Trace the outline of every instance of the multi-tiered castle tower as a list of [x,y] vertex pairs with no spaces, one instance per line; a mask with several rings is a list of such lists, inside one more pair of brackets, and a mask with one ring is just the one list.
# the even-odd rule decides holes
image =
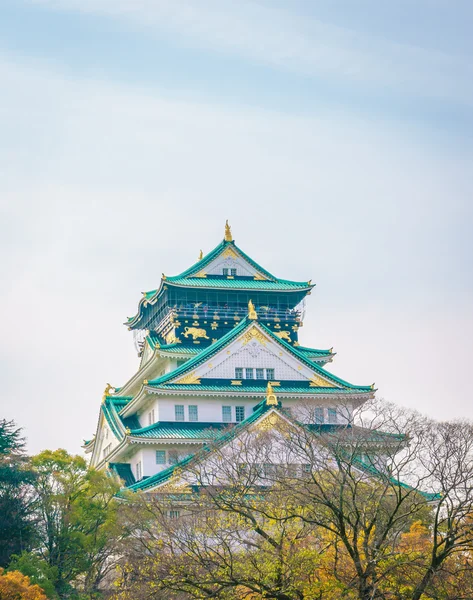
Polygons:
[[[136,315],[125,323],[133,333],[141,364],[135,375],[119,389],[107,385],[102,399],[96,435],[83,446],[91,456],[91,466],[116,472],[131,489],[157,489],[172,477],[176,464],[183,464],[205,444],[232,428],[242,429],[274,411],[318,428],[344,426],[350,423],[352,409],[374,396],[373,386],[355,386],[329,373],[323,367],[335,357],[331,350],[316,349],[300,345],[299,331],[303,324],[305,298],[315,286],[310,281],[298,282],[277,278],[259,265],[236,245],[227,222],[224,240],[213,250],[181,274],[173,277],[162,276],[159,288],[143,294]],[[313,408],[309,412],[300,410],[302,406]]]

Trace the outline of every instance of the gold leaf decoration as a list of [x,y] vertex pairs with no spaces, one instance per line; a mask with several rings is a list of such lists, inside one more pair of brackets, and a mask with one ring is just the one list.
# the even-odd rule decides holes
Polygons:
[[199,377],[197,376],[195,371],[193,371],[193,372],[184,376],[180,379],[177,380],[176,383],[181,384],[200,384],[201,382]]
[[261,345],[266,346],[267,341],[263,334],[254,326],[246,332],[239,340],[245,345],[254,340],[258,341]]
[[324,379],[316,374],[314,374],[310,381],[310,387],[337,387],[332,383]]

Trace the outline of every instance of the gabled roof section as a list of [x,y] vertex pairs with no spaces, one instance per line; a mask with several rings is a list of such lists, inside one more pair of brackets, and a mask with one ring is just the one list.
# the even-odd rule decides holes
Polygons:
[[[253,327],[258,331],[257,335],[264,335],[295,358],[311,371],[312,375],[307,380],[311,388],[321,387],[326,388],[334,387],[342,392],[347,389],[356,392],[366,393],[373,392],[373,386],[359,386],[353,385],[330,373],[308,358],[306,354],[275,335],[272,331],[260,322],[245,317],[239,324],[213,344],[204,349],[198,354],[176,369],[148,383],[148,387],[169,389],[170,385],[178,385],[189,390],[191,385],[198,385],[200,390],[200,380],[204,375],[197,376],[195,373],[198,368],[211,358],[223,350],[231,343],[239,337],[248,332],[250,334],[254,333]],[[229,384],[229,381],[221,382],[215,381],[216,385]],[[206,379],[206,383],[215,383]],[[234,386],[233,390],[238,391]],[[255,380],[251,380],[252,385]]]
[[278,281],[278,278],[271,274],[245,253],[236,245],[234,241],[226,241],[225,239],[220,243],[214,249],[197,262],[174,278],[168,278],[171,280],[177,278],[187,278],[194,277],[203,271],[217,258],[226,253],[230,256],[239,256],[263,277],[266,279],[274,281]]
[[[154,304],[165,286],[171,286],[188,288],[221,289],[230,289],[250,291],[297,292],[307,294],[315,285],[308,281],[300,282],[278,278],[265,269],[238,247],[233,240],[225,239],[210,252],[177,276],[163,276],[158,288],[143,293],[138,306],[138,311],[136,315],[128,318],[125,324],[132,329],[138,325],[143,315],[143,309]],[[207,273],[208,268],[219,259],[224,257],[232,258],[248,266],[250,276],[238,276],[228,278],[221,275],[217,276]]]

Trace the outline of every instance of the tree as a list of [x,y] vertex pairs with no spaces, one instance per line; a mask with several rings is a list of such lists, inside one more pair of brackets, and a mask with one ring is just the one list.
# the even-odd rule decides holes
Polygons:
[[[158,599],[165,590],[184,598],[273,598],[281,600],[356,598],[360,600],[391,599],[419,600],[441,589],[445,599],[452,590],[452,570],[461,568],[462,577],[473,579],[471,557],[473,550],[473,426],[468,423],[434,423],[414,413],[376,402],[357,410],[349,426],[336,428],[303,425],[279,413],[233,438],[229,435],[225,444],[217,442],[202,452],[186,466],[186,472],[175,478],[175,489],[142,499],[140,535],[136,536],[122,580],[124,595],[142,593]],[[307,423],[316,423],[310,414],[298,418]]]
[[13,571],[6,573],[0,567],[0,598],[3,600],[47,600],[47,596],[44,594],[42,589],[37,585],[32,585],[28,577],[17,571]]
[[16,427],[14,422],[3,419],[0,422],[0,566],[6,567],[9,562],[11,555],[27,549],[31,546],[34,535],[33,506],[31,492],[31,487],[34,477],[30,467],[29,462],[24,453],[25,442],[21,435],[21,429]]
[[[47,571],[47,578],[54,577],[54,589],[61,599],[78,597],[79,591],[91,598],[98,593],[100,585],[114,567],[118,540],[124,535],[119,516],[122,507],[114,498],[120,487],[118,480],[88,468],[82,457],[69,455],[65,450],[43,452],[31,459],[35,475],[34,487],[36,500],[38,544],[34,553],[29,557],[22,556],[19,562],[25,568]],[[46,564],[47,570],[38,563],[38,556]]]

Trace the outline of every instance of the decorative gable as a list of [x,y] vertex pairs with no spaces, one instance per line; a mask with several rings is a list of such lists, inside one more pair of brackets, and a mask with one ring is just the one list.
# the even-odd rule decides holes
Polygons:
[[267,279],[267,277],[258,272],[246,259],[239,254],[233,245],[228,245],[224,250],[203,269],[203,273],[207,275],[222,275],[256,277],[259,279]]
[[268,378],[268,368],[271,375],[269,379],[276,381],[309,381],[311,386],[324,387],[342,387],[330,379],[326,378],[280,343],[254,322],[249,328],[222,348],[208,360],[172,381],[174,383],[184,384],[199,383],[202,378],[209,379],[217,379],[236,380],[240,378],[238,369],[242,370],[244,378],[248,369],[252,369],[251,374],[256,378],[258,369],[262,369],[264,379]]

